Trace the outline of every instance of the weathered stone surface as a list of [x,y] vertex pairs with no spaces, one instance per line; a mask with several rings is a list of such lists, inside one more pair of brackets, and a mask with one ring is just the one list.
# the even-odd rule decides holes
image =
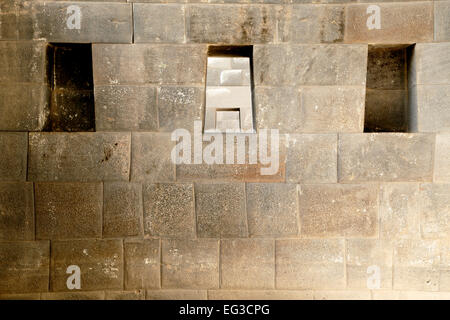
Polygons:
[[374,185],[361,185],[320,184],[316,185],[301,185],[299,192],[299,205],[301,232],[302,235],[315,237],[374,237],[378,235],[378,188]]
[[5,293],[22,293],[43,292],[48,291],[50,256],[50,245],[48,241],[37,241],[33,242],[0,242],[0,292]]
[[208,290],[208,299],[211,300],[313,300],[313,291],[307,290]]
[[81,292],[77,291],[79,292],[52,292],[42,293],[41,296],[41,300],[84,300],[104,300],[105,298],[105,292],[103,291],[91,291]]
[[143,189],[144,209],[144,219],[145,233],[154,236],[181,238],[195,238],[195,224],[194,189],[192,184],[146,184]]
[[162,240],[162,266],[161,270],[162,278],[162,288],[213,289],[219,287],[219,244],[218,240],[202,239],[200,240]]
[[450,83],[450,42],[444,42],[442,43],[436,43],[424,44],[420,43],[415,45],[414,56],[412,62],[412,66],[413,74],[412,78],[409,82],[413,85],[417,84],[432,85],[444,84],[449,85]]
[[339,136],[338,151],[338,167],[339,181],[346,183],[350,182],[391,181],[413,182],[416,181],[430,181],[432,177],[432,164],[435,135],[426,134],[382,133],[372,133],[370,134],[343,134]]
[[366,89],[364,132],[408,132],[408,95],[406,90],[380,90]]
[[249,232],[251,236],[286,236],[298,234],[298,227],[297,186],[294,184],[274,184],[248,183],[246,187],[247,208],[248,216]]
[[210,5],[190,5],[187,15],[187,37],[189,42],[204,43],[225,43],[229,44],[266,43],[274,42],[276,25],[277,7],[267,6],[231,5],[222,5],[218,6]]
[[447,291],[447,295],[448,293],[447,299],[450,299],[450,295],[448,292],[450,289],[450,242],[447,238],[446,240],[441,240],[440,243],[440,259],[441,257],[440,264],[439,290],[442,291]]
[[403,240],[398,243],[394,249],[394,265],[393,286],[394,290],[407,290],[430,291],[437,291],[439,283],[439,271],[440,257],[439,242],[430,240]]
[[403,46],[394,46],[390,47],[382,46],[369,46],[368,52],[367,73],[367,88],[372,89],[393,89],[402,90],[406,89],[406,74],[407,70],[406,65],[407,64],[405,50],[407,49]]
[[450,184],[421,184],[420,189],[421,200],[420,204],[421,218],[422,227],[421,225],[422,235],[425,238],[449,238],[450,234]]
[[0,6],[1,13],[0,18],[0,22],[2,26],[0,29],[0,39],[5,40],[30,40],[35,37],[34,24],[33,17],[34,19],[33,4],[37,1],[11,0],[4,0]]
[[[110,3],[102,3],[70,2],[66,3],[48,2],[35,4],[36,16],[36,22],[35,32],[39,38],[44,38],[49,42],[66,42],[97,43],[99,42],[132,43],[132,9],[130,4]],[[80,26],[77,28],[76,24],[71,18],[76,12],[69,7],[72,5],[78,6],[81,14]],[[72,29],[67,26],[74,24]]]
[[131,135],[128,133],[31,133],[29,136],[29,162],[28,179],[34,181],[127,181],[129,176]]
[[105,294],[105,300],[145,300],[145,291],[143,290],[136,290],[134,291],[106,291]]
[[367,45],[340,45],[334,44],[332,45],[259,45],[254,46],[254,77],[255,85],[291,86],[300,85],[353,85],[366,86]]
[[367,290],[363,291],[349,291],[339,290],[341,291],[328,290],[324,291],[323,290],[319,291],[314,291],[314,300],[371,300],[371,292]]
[[131,181],[162,182],[170,182],[175,180],[175,165],[172,161],[171,156],[171,152],[175,144],[171,139],[169,133],[138,133],[134,132],[132,135],[132,150],[131,173]]
[[39,293],[25,293],[21,294],[0,294],[0,300],[40,300],[41,294]]
[[450,115],[449,111],[450,99],[450,85],[419,85],[413,89],[416,90],[416,96],[417,102],[413,102],[413,107],[417,109],[417,131],[420,132],[450,132]]
[[34,222],[34,208],[33,183],[8,182],[2,182],[0,185],[0,240],[34,240],[35,229]]
[[434,182],[450,182],[450,134],[436,134],[436,149],[435,156],[434,177]]
[[286,181],[290,183],[337,183],[337,134],[288,134],[288,140],[286,170]]
[[435,3],[434,14],[434,41],[450,41],[450,18],[449,20],[450,12],[450,3],[447,1],[438,1]]
[[421,2],[417,3],[395,3],[391,4],[383,3],[376,4],[380,9],[381,28],[369,30],[367,22],[374,14],[366,12],[370,4],[354,4],[347,6],[346,15],[345,38],[345,42],[380,43],[404,43],[425,42],[433,40],[433,4],[429,2]]
[[96,131],[157,131],[158,123],[156,100],[156,89],[152,87],[136,86],[95,86],[95,105],[96,127]]
[[341,289],[345,288],[344,255],[344,240],[299,239],[295,240],[276,240],[276,283],[277,289]]
[[133,5],[134,29],[134,39],[136,43],[151,42],[158,42],[167,43],[171,42],[180,43],[184,42],[185,38],[185,6],[176,4],[141,4],[137,3]]
[[141,184],[121,182],[113,182],[109,183],[104,183],[104,190],[103,229],[103,237],[115,237],[138,236],[143,234],[143,221],[142,188]]
[[176,129],[186,129],[193,133],[194,121],[197,120],[202,120],[203,110],[204,91],[203,88],[197,87],[163,87],[158,90],[158,103],[159,130],[171,132]]
[[344,11],[344,6],[324,5],[304,5],[299,5],[285,6],[280,15],[278,26],[279,39],[281,42],[300,43],[332,43],[341,42],[344,37],[344,26],[345,22]]
[[48,103],[49,91],[46,85],[31,83],[5,83],[0,86],[0,109],[3,116],[0,119],[0,130],[11,131],[39,131],[44,128],[49,112],[49,107]]
[[27,164],[27,160],[28,138],[26,133],[8,133],[0,133],[0,163],[2,164],[0,167],[0,181],[26,181]]
[[50,239],[90,238],[101,237],[102,231],[102,211],[103,193],[101,183],[38,183],[35,185],[36,193],[36,239]]
[[207,300],[207,290],[172,290],[146,290],[146,300]]
[[143,240],[127,240],[124,244],[125,287],[125,290],[147,288],[160,288],[160,240],[147,239]]
[[270,289],[274,288],[275,270],[275,245],[274,240],[268,239],[237,239],[235,240],[221,240],[221,255],[220,259],[221,265],[221,288],[250,289]]
[[74,240],[72,241],[52,241],[51,285],[52,291],[69,291],[66,284],[68,276],[66,272],[67,268],[71,265],[78,265],[81,271],[81,290],[121,290],[123,287],[123,251],[122,240]]
[[380,205],[379,211],[380,217],[380,238],[388,240],[408,238],[420,238],[420,218],[419,185],[415,183],[393,183],[391,184],[382,184],[380,187]]
[[[346,265],[347,275],[347,286],[351,289],[392,289],[392,265],[393,247],[389,242],[369,239],[352,239],[347,241]],[[372,283],[371,278],[375,279],[376,276],[379,276],[379,288],[376,283]],[[368,268],[377,268],[378,272]]]
[[108,85],[115,84],[143,84],[148,83],[171,84],[202,84],[205,80],[205,76],[204,67],[206,63],[206,46],[202,45],[182,45],[184,46],[169,45],[135,44],[131,45],[111,44],[93,44],[93,57],[94,83],[97,85],[104,84]]
[[197,233],[198,237],[210,238],[231,237],[248,237],[248,232],[246,215],[245,192],[245,185],[240,183],[228,184],[195,184],[195,199],[197,222]]

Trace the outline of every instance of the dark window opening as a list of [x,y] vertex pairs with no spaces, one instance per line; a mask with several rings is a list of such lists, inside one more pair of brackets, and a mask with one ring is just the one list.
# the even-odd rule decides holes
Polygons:
[[409,116],[408,85],[409,60],[415,45],[398,45],[396,46],[369,46],[368,56],[366,90],[364,132],[408,132],[409,128],[408,120]]
[[45,131],[71,132],[90,131],[95,131],[94,84],[93,86],[92,52],[91,44],[72,44],[66,43],[62,44],[52,43],[47,46],[47,77],[48,85],[51,91],[49,104],[50,108],[50,113],[47,122]]

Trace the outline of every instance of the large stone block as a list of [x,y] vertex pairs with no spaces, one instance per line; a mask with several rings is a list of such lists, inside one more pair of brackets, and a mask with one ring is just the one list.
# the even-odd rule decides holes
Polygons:
[[185,6],[176,4],[143,4],[137,3],[133,5],[134,31],[134,39],[136,43],[154,42],[171,43],[183,43],[185,39]]
[[390,184],[383,183],[380,187],[380,206],[379,210],[380,218],[380,238],[386,240],[401,239],[420,238],[420,213],[419,190],[419,184],[415,183],[394,183]]
[[115,237],[138,236],[143,234],[143,219],[142,190],[142,184],[122,182],[110,182],[104,183],[104,193],[103,197],[104,201],[103,208],[103,237]]
[[32,183],[10,182],[0,182],[0,240],[7,240],[11,241],[18,240],[34,240],[35,235],[34,210],[34,200],[33,185]]
[[0,133],[0,163],[2,164],[0,167],[0,181],[26,181],[27,165],[27,160],[28,138],[26,133]]
[[141,44],[124,45],[118,44],[93,44],[93,61],[94,83],[97,85],[103,84],[107,85],[118,84],[143,84],[147,83],[170,84],[201,84],[205,82],[206,46],[202,45],[163,45]]
[[31,133],[29,137],[29,158],[28,179],[32,181],[128,181],[130,169],[130,161],[131,137],[130,133]]
[[194,189],[192,184],[174,184],[146,184],[143,189],[144,217],[145,233],[152,236],[170,237],[177,238],[195,238],[195,224]]
[[393,262],[394,263],[393,286],[394,290],[407,290],[430,291],[438,291],[439,287],[439,276],[440,254],[440,250],[438,241],[426,240],[402,240],[395,246]]
[[443,42],[446,41],[450,41],[450,2],[446,1],[438,1],[435,3],[434,14],[434,40]]
[[428,44],[422,43],[416,44],[411,66],[413,72],[410,81],[411,86],[417,84],[420,85],[450,85],[450,42],[444,42],[442,43],[432,43]]
[[156,101],[156,88],[140,86],[95,86],[95,103],[96,131],[157,131],[158,123],[158,119]]
[[362,185],[318,184],[316,185],[301,185],[299,192],[299,208],[300,216],[301,234],[305,236],[316,237],[376,237],[378,234],[378,188],[374,185]]
[[160,240],[154,239],[145,239],[143,240],[127,240],[124,244],[124,253],[125,281],[124,285],[126,290],[146,288],[160,288]]
[[298,199],[297,192],[297,185],[293,184],[250,183],[246,185],[246,192],[249,232],[251,236],[288,236],[297,235],[299,231],[298,222],[298,208],[297,203]]
[[102,233],[102,214],[103,192],[101,183],[37,183],[35,187],[36,191],[36,239],[59,239],[82,238],[92,238],[101,237]]
[[235,239],[233,240],[221,240],[221,255],[220,259],[221,277],[221,288],[250,289],[270,289],[274,288],[275,272],[275,245],[274,240],[268,239]]
[[337,134],[289,134],[288,141],[286,165],[286,181],[290,183],[337,183]]
[[420,198],[421,224],[422,236],[425,238],[437,239],[436,238],[450,238],[450,184],[421,184],[420,189]]
[[248,233],[246,213],[245,194],[245,186],[243,183],[225,184],[218,184],[207,183],[203,184],[195,184],[195,201],[197,221],[197,233],[198,237],[209,238],[234,237],[247,237]]
[[50,258],[50,243],[47,241],[37,241],[33,242],[0,242],[0,292],[5,293],[20,293],[43,292],[48,291]]
[[412,105],[416,110],[417,114],[416,123],[416,131],[421,132],[450,132],[450,114],[449,110],[450,102],[450,85],[418,85],[413,88],[413,95],[415,90],[416,101],[412,100]]
[[175,145],[175,143],[171,141],[170,134],[160,133],[147,133],[132,133],[132,139],[133,141],[132,146],[131,181],[162,182],[170,182],[175,180],[175,165],[172,161],[171,156],[171,152]]
[[392,289],[392,265],[393,247],[388,241],[384,241],[368,239],[353,239],[347,241],[346,265],[347,275],[347,287],[353,289]]
[[331,43],[342,42],[344,35],[344,27],[345,23],[344,10],[344,6],[338,5],[310,5],[297,4],[290,6],[285,6],[280,15],[278,26],[278,37],[281,42],[298,43]]
[[92,290],[121,290],[123,287],[123,249],[122,240],[76,240],[72,241],[52,241],[51,285],[52,291],[70,291],[67,287],[66,281],[69,275],[66,272],[68,267],[72,265],[76,265],[80,268],[81,274],[81,290],[91,291]]
[[276,283],[277,289],[300,289],[304,290],[319,289],[341,289],[345,288],[344,248],[344,240],[300,239],[295,240],[276,240]]
[[381,133],[373,133],[369,134],[343,134],[339,136],[338,151],[338,165],[339,181],[344,183],[355,182],[371,182],[382,181],[401,182],[431,181],[434,149],[434,135],[428,134]]
[[218,6],[212,5],[199,5],[190,5],[187,14],[187,37],[189,42],[204,43],[225,43],[230,44],[267,43],[274,42],[276,31],[276,18],[279,8],[274,6],[253,6],[237,4],[235,5],[222,5]]
[[426,42],[433,41],[433,4],[429,2],[420,2],[416,3],[381,3],[375,4],[378,8],[380,20],[380,27],[368,28],[375,18],[376,9],[372,9],[373,4],[352,4],[347,6],[346,13],[345,38],[345,42],[380,43],[405,43]]
[[210,289],[219,288],[219,241],[210,239],[200,239],[198,240],[162,240],[162,266],[161,270],[162,276],[162,288],[169,288]]
[[255,85],[291,86],[300,85],[343,85],[366,86],[367,45],[340,45],[334,44],[332,45],[258,45],[254,46],[254,77]]
[[436,134],[436,150],[435,155],[434,176],[434,182],[450,182],[450,134]]

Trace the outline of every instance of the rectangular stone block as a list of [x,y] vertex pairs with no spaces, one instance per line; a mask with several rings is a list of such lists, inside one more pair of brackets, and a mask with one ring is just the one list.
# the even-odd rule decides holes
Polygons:
[[29,158],[28,179],[32,181],[129,181],[130,165],[131,133],[31,133],[29,137]]
[[450,184],[420,184],[420,198],[421,224],[422,236],[425,238],[429,238],[433,239],[440,238],[448,238],[450,235],[450,227],[449,223],[450,215]]
[[288,141],[286,167],[286,181],[290,183],[337,183],[337,134],[288,134]]
[[304,290],[319,289],[341,289],[345,288],[344,254],[344,240],[301,239],[291,240],[276,240],[276,283],[277,289],[300,289]]
[[379,204],[380,224],[380,238],[385,240],[402,239],[420,238],[420,212],[419,189],[419,184],[415,183],[395,183],[387,184],[383,183],[380,187],[380,200]]
[[225,184],[213,183],[206,183],[204,184],[195,184],[195,202],[197,222],[197,236],[201,238],[244,237],[248,237],[247,217],[246,213],[245,194],[245,185],[242,183]]
[[219,241],[210,239],[200,239],[198,240],[162,240],[162,266],[161,270],[162,278],[162,288],[193,289],[211,289],[218,288],[219,284]]
[[[97,3],[75,2],[46,2],[35,4],[36,16],[36,26],[34,31],[39,38],[44,38],[49,42],[95,43],[103,42],[128,43],[132,43],[132,9],[130,4],[120,3]],[[76,18],[79,13],[79,20]]]
[[367,50],[367,45],[340,45],[336,44],[328,45],[325,44],[321,45],[254,45],[254,77],[255,85],[291,86],[302,85],[344,85],[365,86],[366,82]]
[[172,43],[183,43],[185,40],[185,6],[176,4],[143,4],[137,3],[133,5],[134,31],[134,41],[137,43],[153,42]]
[[105,298],[105,292],[103,291],[88,291],[84,292],[52,292],[42,293],[41,298],[41,300],[78,300],[82,301],[89,300],[104,300]]
[[92,290],[122,290],[123,286],[123,249],[122,240],[75,240],[71,241],[52,241],[51,285],[52,291],[69,291],[66,284],[68,276],[66,272],[67,268],[72,265],[76,265],[80,268],[81,274],[81,290],[91,291]]
[[450,41],[450,18],[449,20],[450,12],[450,3],[447,1],[436,1],[434,9],[434,40],[442,42],[446,41]]
[[27,164],[28,137],[26,133],[10,133],[6,132],[4,133],[0,133],[0,163],[2,164],[0,167],[0,181],[26,181]]
[[220,248],[221,288],[238,289],[273,289],[275,277],[275,244],[274,240],[268,239],[232,239],[228,240],[221,240]]
[[124,242],[124,251],[125,283],[124,285],[126,290],[146,288],[160,288],[160,240],[156,239],[146,239],[144,240],[128,240]]
[[450,104],[450,85],[418,85],[412,89],[415,90],[415,98],[412,102],[412,106],[417,113],[416,123],[415,127],[417,132],[450,132],[450,115],[448,111],[448,107]]
[[248,220],[250,236],[263,236],[267,237],[288,236],[297,235],[299,231],[298,222],[298,206],[297,185],[292,184],[250,183],[246,185],[246,193]]
[[225,43],[230,44],[267,43],[274,42],[276,31],[276,19],[278,7],[272,6],[253,6],[237,4],[235,5],[225,5],[215,6],[198,4],[189,6],[187,13],[187,38],[189,42],[204,43]]
[[[375,9],[373,4],[352,4],[347,6],[346,11],[345,38],[345,42],[378,43],[405,43],[426,42],[433,41],[433,4],[429,2],[419,2],[417,3],[377,3]],[[377,28],[377,13],[379,13],[379,18],[380,24]]]
[[5,293],[21,293],[44,292],[48,291],[50,256],[50,243],[47,241],[36,241],[32,242],[0,242],[0,292]]
[[405,45],[390,46],[376,45],[369,45],[368,51],[367,74],[367,88],[372,89],[385,90],[389,89],[402,90],[406,89],[407,72],[406,63],[406,49]]
[[393,286],[394,290],[407,290],[430,291],[438,291],[439,287],[439,276],[440,250],[438,241],[426,240],[402,240],[394,247],[394,256],[393,261],[394,265]]
[[95,86],[95,121],[97,131],[157,131],[158,124],[158,120],[156,100],[156,88],[140,86]]
[[434,182],[450,182],[450,134],[437,134],[436,137],[435,166],[434,164]]
[[106,182],[103,187],[103,198],[104,202],[103,207],[103,237],[116,237],[139,236],[143,234],[143,216],[142,193],[142,184],[122,182]]
[[301,185],[299,192],[299,205],[301,232],[302,235],[312,237],[376,237],[378,234],[378,189],[376,185],[353,185],[331,184],[318,184],[316,185]]
[[175,145],[172,141],[169,133],[151,133],[147,132],[143,133],[132,132],[132,153],[133,155],[131,163],[131,181],[142,182],[142,181],[151,182],[171,182],[175,180],[175,165],[172,161],[171,156],[171,152]]
[[207,290],[173,290],[167,289],[169,290],[146,290],[146,300],[207,300]]
[[342,42],[344,37],[344,30],[345,20],[344,11],[345,7],[338,5],[321,5],[296,4],[284,7],[280,14],[278,24],[278,37],[280,42],[299,43],[331,43]]
[[194,188],[192,184],[173,184],[146,184],[143,189],[144,207],[144,221],[145,233],[152,236],[170,237],[177,238],[196,238],[195,229],[196,229],[194,201]]
[[309,290],[208,290],[208,299],[211,300],[313,300],[313,291]]
[[134,291],[106,291],[105,294],[105,300],[145,300],[145,291],[143,290],[136,290]]
[[101,237],[102,233],[102,214],[103,192],[101,183],[37,183],[35,187],[36,191],[36,239],[60,239],[83,238],[92,238]]
[[0,240],[6,240],[10,241],[21,240],[34,240],[35,235],[34,210],[34,199],[33,184],[31,183],[9,182],[0,182]]
[[375,182],[379,181],[392,182],[400,181],[403,182],[410,182],[431,181],[432,177],[432,169],[435,138],[432,134],[424,134],[386,133],[367,133],[365,134],[343,134],[339,136],[338,149],[338,174],[339,181],[344,183],[359,182]]
[[360,289],[369,290],[388,289],[392,289],[392,264],[393,248],[390,242],[370,239],[352,239],[347,241],[346,265],[347,275],[347,287],[351,289]]
[[408,132],[408,92],[405,90],[390,90],[367,89],[365,99],[364,130],[367,132]]
[[35,25],[34,21],[35,13],[33,10],[35,1],[27,1],[19,0],[15,1],[9,0],[4,0],[0,6],[1,13],[0,18],[0,23],[3,27],[0,30],[0,39],[5,40],[30,40],[34,38],[35,34]]
[[131,85],[151,83],[164,84],[203,84],[205,80],[205,74],[204,70],[206,63],[206,46],[202,45],[186,45],[180,46],[174,45],[134,44],[130,45],[112,44],[93,44],[93,63],[94,81],[95,85],[100,85],[127,84]]
[[409,81],[411,85],[450,85],[450,42],[444,42],[442,43],[432,43],[428,44],[422,43],[416,44],[412,60],[412,70],[413,72]]

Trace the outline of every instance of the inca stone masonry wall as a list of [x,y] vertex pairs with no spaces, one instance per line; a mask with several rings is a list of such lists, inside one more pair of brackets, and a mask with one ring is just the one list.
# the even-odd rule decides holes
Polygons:
[[[0,299],[323,299],[450,298],[450,1],[403,1],[395,2],[279,0],[165,1],[152,0],[46,1],[2,0],[0,11]],[[229,165],[174,165],[169,157],[173,146],[169,133],[180,127],[192,130],[194,121],[203,119],[207,50],[209,44],[253,45],[255,128],[279,129],[282,137],[280,170],[273,176],[260,175],[261,164]],[[47,43],[92,43],[96,132],[71,133],[43,131],[49,115],[46,55]],[[368,45],[415,45],[409,75],[410,133],[363,133]],[[72,264],[81,268],[81,290],[68,290],[66,268]],[[68,29],[66,9],[71,5],[81,8],[81,29]],[[381,29],[367,29],[368,6],[375,4],[381,9]],[[380,268],[380,289],[367,288],[370,266]]]

